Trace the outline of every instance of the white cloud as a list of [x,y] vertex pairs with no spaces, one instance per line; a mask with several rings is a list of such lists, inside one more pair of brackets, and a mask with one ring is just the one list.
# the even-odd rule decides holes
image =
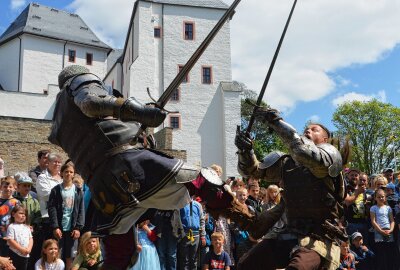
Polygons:
[[316,123],[320,121],[320,116],[318,115],[314,115],[310,116],[307,120],[308,122],[308,120],[314,123]]
[[367,95],[359,93],[354,92],[350,92],[338,97],[331,101],[334,106],[338,106],[343,104],[347,102],[356,101],[360,101],[365,102],[369,101],[373,99],[376,99],[382,102],[386,102],[386,94],[384,90],[382,90],[375,94]]
[[122,48],[124,44],[129,25],[131,15],[133,10],[134,0],[115,0],[111,1],[107,0],[73,0],[69,7],[69,8],[82,17],[82,18],[96,34],[100,39],[108,44],[112,47]]
[[[265,100],[273,106],[285,111],[292,110],[297,102],[317,100],[333,92],[336,86],[347,84],[357,87],[357,85],[345,79],[330,78],[328,74],[340,68],[347,67],[351,65],[372,63],[378,61],[400,41],[400,32],[396,27],[400,22],[400,1],[393,0],[381,1],[349,0],[326,1],[303,0],[298,2],[269,83]],[[247,0],[240,3],[231,23],[233,74],[234,79],[244,83],[251,89],[259,91],[263,82],[288,15],[293,1],[272,0],[268,1]],[[234,0],[224,0],[229,4]]]
[[[396,0],[377,1],[355,0],[351,1],[345,0],[327,1],[303,0],[298,2],[268,86],[264,101],[285,112],[293,111],[297,102],[318,100],[332,93],[337,86],[356,85],[345,78],[332,78],[328,75],[341,68],[353,65],[361,65],[375,62],[383,58],[400,40],[400,32],[396,26],[400,25],[400,1]],[[291,7],[293,1],[271,0],[267,1],[251,0],[242,0],[238,6],[235,15],[230,23],[233,73],[233,79],[244,83],[251,89],[256,91],[260,90]],[[79,14],[101,39],[115,47],[123,47],[133,5],[135,0],[74,0],[69,7]],[[228,5],[234,0],[224,0]]]
[[22,7],[25,6],[26,2],[25,0],[11,0],[11,4],[10,2],[11,8],[13,10],[17,10]]

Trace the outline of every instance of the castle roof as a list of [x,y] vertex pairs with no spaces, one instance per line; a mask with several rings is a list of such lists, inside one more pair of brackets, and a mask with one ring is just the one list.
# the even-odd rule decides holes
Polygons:
[[228,9],[229,7],[228,5],[223,2],[219,0],[144,0],[144,1],[156,3],[167,4],[175,5],[190,6],[194,6],[211,8],[222,9]]
[[21,13],[0,37],[0,45],[25,33],[59,40],[68,41],[85,45],[106,49],[111,51],[111,47],[100,40],[86,24],[79,15],[67,12],[35,3],[30,3]]

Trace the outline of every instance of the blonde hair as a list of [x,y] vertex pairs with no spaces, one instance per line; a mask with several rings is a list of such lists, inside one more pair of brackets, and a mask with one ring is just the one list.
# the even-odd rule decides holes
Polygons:
[[[100,243],[98,238],[96,237],[92,237],[92,234],[90,230],[82,235],[80,240],[79,251],[78,251],[82,256],[86,257],[90,255],[96,254],[100,254]],[[94,238],[96,239],[97,247],[96,251],[92,254],[90,254],[87,250],[86,246],[90,239],[91,239]]]
[[214,164],[209,167],[211,168],[215,171],[216,171],[219,176],[221,176],[223,173],[222,167],[216,164]]
[[224,241],[224,235],[220,232],[215,232],[211,235],[211,239],[218,239],[222,238]]
[[49,240],[45,240],[43,243],[41,255],[41,264],[40,266],[41,270],[45,270],[45,264],[47,261],[47,256],[45,252],[44,252],[48,247],[52,245],[56,245],[58,249],[57,254],[58,255],[55,260],[56,262],[59,256],[59,249],[58,242],[56,240],[52,239],[47,239]]
[[[267,203],[274,202],[272,203],[279,204],[281,197],[280,190],[278,186],[276,185],[269,185],[266,191],[267,201]],[[277,196],[276,196],[275,200],[272,200],[270,196],[271,193],[272,195],[272,192],[278,192]]]
[[384,186],[386,186],[388,183],[388,181],[386,177],[382,174],[379,174],[375,177],[374,182],[374,189],[377,189],[377,186],[376,185],[378,181],[382,181],[384,182]]
[[236,191],[236,197],[238,198],[240,194],[246,192],[248,196],[248,190],[246,188],[242,187],[237,190]]

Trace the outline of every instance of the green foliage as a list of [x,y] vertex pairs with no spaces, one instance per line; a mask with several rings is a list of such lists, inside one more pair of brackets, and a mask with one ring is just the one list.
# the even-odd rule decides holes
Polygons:
[[[266,124],[255,121],[252,128],[251,135],[254,140],[254,150],[256,155],[259,160],[262,160],[265,155],[272,151],[280,151],[287,152],[287,150],[278,136],[274,133],[269,130]],[[253,91],[247,88],[245,84],[239,82],[235,82],[242,91],[243,97],[241,101],[241,130],[243,131],[247,129],[249,121],[253,112],[254,108],[252,104],[256,104],[257,98],[257,94]],[[265,107],[268,105],[264,102],[260,105]]]
[[348,135],[352,144],[352,166],[357,167],[368,174],[380,172],[384,167],[394,167],[395,159],[395,152],[397,157],[399,156],[400,144],[400,109],[390,104],[374,100],[367,102],[363,102],[357,101],[349,102],[339,106],[333,115],[333,122],[338,130],[337,135],[344,137]]

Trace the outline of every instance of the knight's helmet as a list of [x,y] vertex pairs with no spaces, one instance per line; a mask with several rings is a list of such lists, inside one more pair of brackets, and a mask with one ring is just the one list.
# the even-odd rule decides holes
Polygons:
[[86,67],[78,65],[72,65],[65,67],[60,73],[58,77],[58,84],[60,89],[62,89],[65,83],[70,79],[77,75],[82,74],[90,73],[89,69],[86,68]]

